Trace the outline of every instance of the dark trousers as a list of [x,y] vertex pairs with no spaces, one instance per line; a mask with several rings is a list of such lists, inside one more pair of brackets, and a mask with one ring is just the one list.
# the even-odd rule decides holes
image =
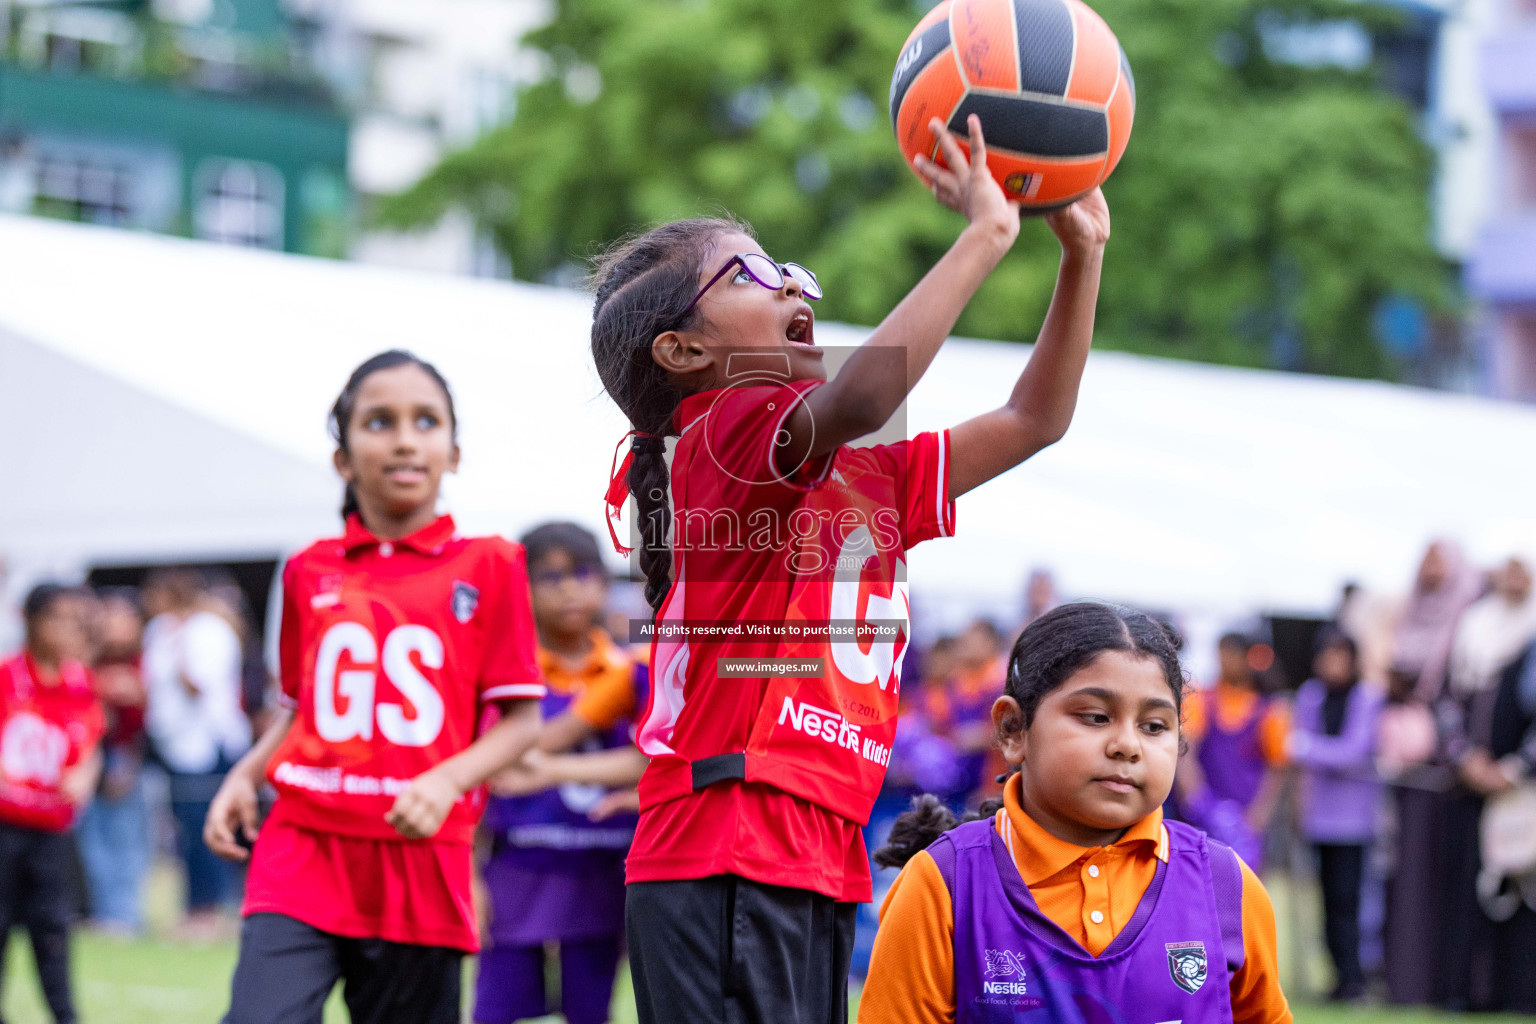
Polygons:
[[847,986],[854,936],[856,907],[807,890],[766,885],[735,876],[721,875],[696,880],[631,883],[626,890],[626,931],[640,1024],[847,1024]]
[[48,1006],[58,1024],[74,1024],[76,1017],[70,982],[69,928],[73,917],[75,857],[72,838],[68,833],[53,833],[0,823],[0,969],[4,962],[4,948],[13,926],[23,923],[29,932],[40,982]]
[[1360,913],[1365,847],[1357,844],[1316,844],[1322,893],[1326,942],[1337,976],[1336,995],[1358,995],[1364,987],[1364,977],[1360,961]]
[[237,869],[213,853],[203,841],[202,832],[209,807],[227,771],[228,764],[221,758],[218,769],[210,773],[168,773],[172,812],[177,824],[177,851],[187,873],[187,910],[191,913],[218,910],[237,888]]
[[458,1024],[460,1019],[462,951],[454,949],[339,936],[318,929],[283,914],[252,914],[243,921],[238,959],[232,983],[231,1006],[223,1024],[321,1024],[324,1004],[337,980],[341,981],[351,1024]]

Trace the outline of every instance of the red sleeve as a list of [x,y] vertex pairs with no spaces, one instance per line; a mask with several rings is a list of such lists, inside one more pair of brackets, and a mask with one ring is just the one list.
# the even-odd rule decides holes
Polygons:
[[524,550],[520,545],[498,540],[497,549],[495,600],[490,610],[490,630],[479,683],[479,696],[482,701],[545,697],[547,691],[538,667],[536,629],[531,606],[531,596]]
[[828,476],[835,452],[806,462],[786,476],[779,468],[774,455],[780,430],[807,393],[826,382],[813,380],[721,389],[699,427],[706,433],[694,457],[709,458],[725,477],[741,485],[748,505],[774,504],[787,495],[816,488]]
[[911,440],[871,449],[887,471],[898,480],[898,493],[902,495],[901,524],[903,546],[908,549],[925,540],[953,535],[955,523],[955,504],[949,492],[949,464],[950,448],[949,431],[920,433]]
[[297,558],[291,558],[285,563],[282,574],[282,610],[279,637],[279,675],[280,689],[278,701],[281,706],[291,709],[298,708],[303,658],[298,579],[299,575]]

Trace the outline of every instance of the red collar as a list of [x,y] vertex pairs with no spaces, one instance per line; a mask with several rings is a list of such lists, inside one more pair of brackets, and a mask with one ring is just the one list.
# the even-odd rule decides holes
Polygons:
[[[680,434],[706,415],[729,387],[696,392],[682,399],[673,415],[673,427]],[[769,377],[765,377],[743,386],[762,386],[787,387],[802,396],[827,382],[813,379],[790,381]]]
[[[408,536],[390,541],[397,548],[409,548],[423,555],[431,557],[440,554],[443,548],[456,534],[456,526],[451,515],[442,515],[431,523]],[[366,528],[358,515],[354,513],[347,518],[345,531],[342,540],[345,549],[349,555],[369,546],[378,546],[385,542]]]
[[23,653],[22,667],[26,675],[26,680],[34,685],[41,685],[53,683],[58,681],[61,673],[45,673],[28,650]]
[[21,674],[15,681],[19,687],[39,687],[51,690],[55,687],[67,687],[81,683],[85,672],[83,664],[75,661],[62,662],[55,673],[44,672],[29,652],[24,650],[20,660]]

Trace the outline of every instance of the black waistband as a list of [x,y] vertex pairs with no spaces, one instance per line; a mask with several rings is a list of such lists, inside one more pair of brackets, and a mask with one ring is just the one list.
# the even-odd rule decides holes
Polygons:
[[693,791],[698,791],[720,781],[745,778],[745,752],[734,752],[713,756],[692,762],[691,767]]

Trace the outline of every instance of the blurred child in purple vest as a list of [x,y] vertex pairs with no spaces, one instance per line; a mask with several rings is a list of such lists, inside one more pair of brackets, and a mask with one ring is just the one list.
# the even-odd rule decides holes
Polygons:
[[[492,841],[484,873],[489,916],[487,942],[481,955],[474,1014],[476,1024],[504,1024],[551,1013],[546,990],[546,944],[559,943],[560,1010],[570,1024],[600,1024],[607,1019],[620,952],[624,915],[624,862],[637,821],[634,813],[604,814],[606,787],[568,783],[534,792],[525,770],[513,769],[502,786],[492,779],[492,792],[527,794],[491,797],[483,824]],[[539,632],[541,667],[550,690],[541,707],[546,723],[537,749],[546,752],[616,750],[630,745],[629,721],[643,705],[646,667],[632,660],[599,625],[609,587],[595,535],[572,523],[549,523],[536,528],[520,539],[527,552],[533,609]]]
[[1191,750],[1180,760],[1178,782],[1179,806],[1184,818],[1233,847],[1256,870],[1262,870],[1263,839],[1280,792],[1289,724],[1284,705],[1260,693],[1255,667],[1250,660],[1256,645],[1240,633],[1223,634],[1218,644],[1219,674],[1214,688],[1190,692],[1184,711],[1184,734]]
[[1378,720],[1386,698],[1382,688],[1360,679],[1358,651],[1354,640],[1336,629],[1328,628],[1318,638],[1312,677],[1299,688],[1293,710],[1293,728],[1288,741],[1289,759],[1300,768],[1302,831],[1316,847],[1323,898],[1326,941],[1338,978],[1330,998],[1352,1001],[1364,995],[1365,981],[1360,958],[1360,913],[1366,851],[1375,835],[1382,788],[1374,769]]

